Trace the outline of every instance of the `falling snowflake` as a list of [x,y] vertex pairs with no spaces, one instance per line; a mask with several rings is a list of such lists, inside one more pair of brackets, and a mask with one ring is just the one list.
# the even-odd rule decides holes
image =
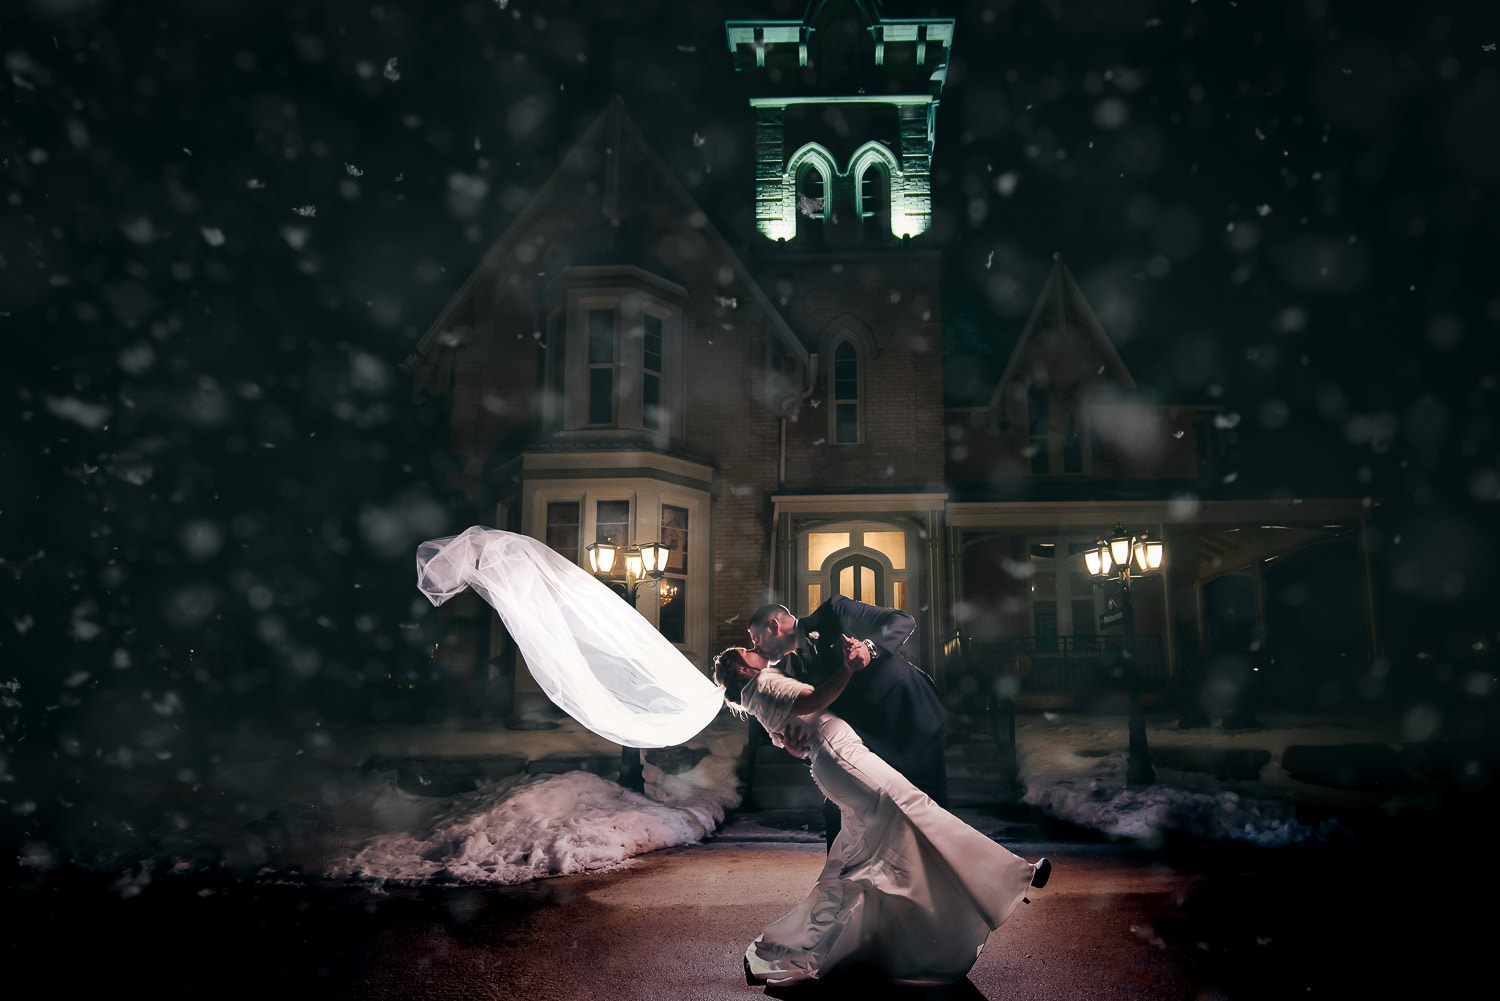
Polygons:
[[737,308],[737,297],[716,296],[716,301],[719,306],[723,308],[732,309]]
[[316,215],[316,207],[310,203],[293,209],[297,214],[306,217],[311,217]]
[[350,176],[357,177],[363,176],[364,171],[347,162],[344,165],[347,172]]
[[396,81],[400,79],[400,74],[397,68],[397,57],[392,57],[385,63],[384,74],[387,80]]
[[824,198],[812,198],[805,196],[799,195],[799,209],[802,214],[810,218],[821,216],[824,211]]
[[202,227],[201,232],[204,239],[210,246],[218,247],[223,245],[225,241],[225,237],[221,229],[215,227]]
[[247,183],[247,188],[254,190],[265,188],[265,182],[262,181],[256,178],[251,178]]

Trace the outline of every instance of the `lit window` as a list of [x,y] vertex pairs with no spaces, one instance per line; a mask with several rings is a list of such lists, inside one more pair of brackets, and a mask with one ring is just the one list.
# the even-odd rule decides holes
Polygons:
[[863,557],[856,557],[837,568],[837,592],[856,601],[877,605],[881,604],[879,589],[879,569],[873,561]]
[[849,532],[809,532],[808,537],[808,570],[817,570],[821,568],[828,557],[834,553],[849,547],[851,537]]
[[889,560],[893,570],[903,570],[906,566],[905,557],[906,533],[897,531],[865,531],[862,536],[864,545],[879,552]]
[[596,502],[596,529],[595,542],[608,543],[623,548],[630,544],[630,502],[626,500],[601,500]]
[[658,588],[660,601],[658,629],[671,643],[684,643],[686,639],[686,596],[689,568],[689,512],[687,508],[663,504],[661,510],[660,533],[659,541],[668,547],[666,574]]

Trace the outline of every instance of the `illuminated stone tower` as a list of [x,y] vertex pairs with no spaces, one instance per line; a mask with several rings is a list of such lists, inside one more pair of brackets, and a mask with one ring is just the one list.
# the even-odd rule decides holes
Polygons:
[[867,0],[811,0],[802,21],[726,21],[727,42],[736,68],[746,83],[755,113],[757,229],[770,240],[791,242],[804,248],[874,246],[898,242],[926,231],[931,219],[930,166],[934,148],[936,115],[954,33],[952,18],[881,19]]

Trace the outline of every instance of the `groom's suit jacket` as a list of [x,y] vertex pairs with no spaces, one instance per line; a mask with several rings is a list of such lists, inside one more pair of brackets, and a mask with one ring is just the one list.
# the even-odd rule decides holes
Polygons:
[[842,634],[873,642],[877,651],[869,666],[854,673],[830,710],[846,720],[874,752],[884,759],[940,804],[947,803],[945,743],[948,714],[931,676],[912,663],[900,652],[916,626],[915,620],[903,610],[874,606],[838,594],[798,621],[798,647],[786,657],[782,670],[813,685],[829,676],[843,661]]

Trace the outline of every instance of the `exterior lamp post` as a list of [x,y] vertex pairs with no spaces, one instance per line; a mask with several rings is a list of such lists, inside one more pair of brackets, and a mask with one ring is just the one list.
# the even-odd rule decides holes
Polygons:
[[1155,782],[1154,768],[1151,762],[1140,695],[1140,678],[1137,666],[1131,584],[1132,577],[1159,570],[1164,560],[1163,542],[1140,535],[1128,535],[1122,525],[1117,524],[1111,537],[1084,552],[1085,567],[1098,584],[1116,580],[1121,586],[1121,609],[1125,640],[1126,672],[1125,678],[1129,699],[1129,745],[1127,780],[1128,785],[1146,785]]
[[665,575],[669,547],[656,541],[635,546],[620,547],[608,542],[590,544],[586,549],[590,570],[595,576],[633,604],[640,588],[647,586],[660,586]]
[[[586,546],[590,572],[597,578],[634,606],[639,589],[646,586],[662,586],[670,548],[655,541],[625,548],[606,542],[597,542]],[[620,785],[638,792],[644,792],[644,778],[640,748],[621,746]]]

